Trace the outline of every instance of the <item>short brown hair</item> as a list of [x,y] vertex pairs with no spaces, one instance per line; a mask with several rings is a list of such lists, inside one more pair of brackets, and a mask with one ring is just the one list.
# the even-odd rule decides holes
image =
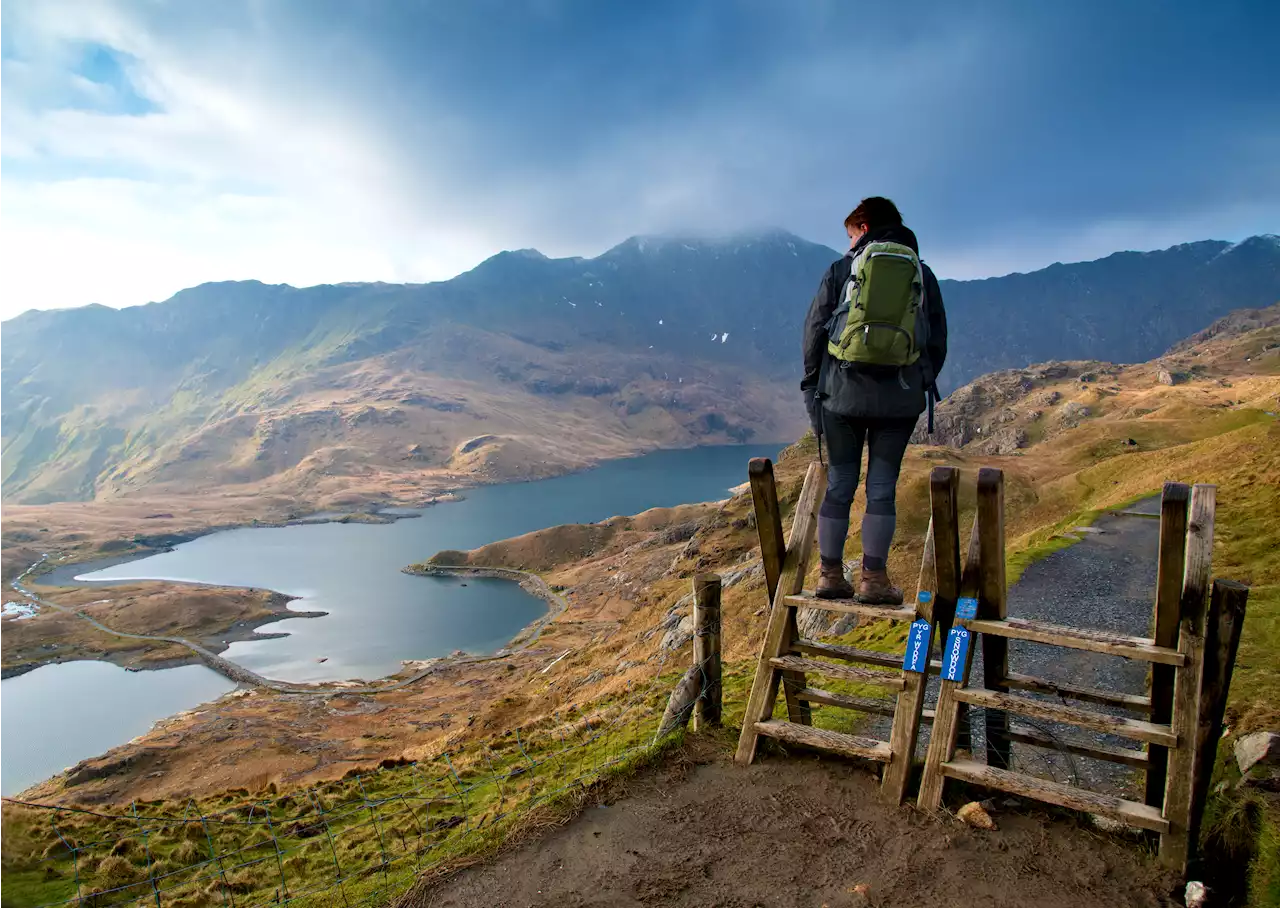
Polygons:
[[902,226],[903,219],[896,205],[889,199],[882,197],[869,197],[863,199],[844,221],[846,227],[859,227],[869,230],[892,226]]

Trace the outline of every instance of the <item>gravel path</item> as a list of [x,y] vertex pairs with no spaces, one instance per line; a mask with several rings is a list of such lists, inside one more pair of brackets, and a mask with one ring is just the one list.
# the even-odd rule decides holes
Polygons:
[[[1155,591],[1159,538],[1159,520],[1142,517],[1136,513],[1159,515],[1160,500],[1157,496],[1132,507],[1129,512],[1104,515],[1094,525],[1075,532],[1082,540],[1030,566],[1009,592],[1008,615],[1138,636],[1149,636]],[[1053,680],[1126,693],[1145,694],[1149,665],[1144,662],[1014,640],[1009,643],[1009,670]],[[1014,764],[1023,771],[1098,790],[1134,794],[1137,772],[1123,765],[1014,744]],[[1021,717],[1010,717],[1013,726],[1030,726],[1058,738],[1126,748],[1135,748],[1135,741]],[[974,738],[981,741],[981,710],[974,710]],[[976,661],[972,683],[980,684],[980,665]],[[1092,709],[1106,709],[1096,704],[1072,704]],[[1135,716],[1121,710],[1115,714]]]

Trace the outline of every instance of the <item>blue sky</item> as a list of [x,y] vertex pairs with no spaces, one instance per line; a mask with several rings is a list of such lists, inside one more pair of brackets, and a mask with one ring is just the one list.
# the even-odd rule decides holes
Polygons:
[[346,0],[220,0],[216,3],[6,0],[0,14],[0,313],[95,302],[124,306],[154,300],[201,281],[250,278],[301,285],[348,280],[420,281],[450,277],[502,248],[536,247],[551,255],[595,255],[634,233],[728,233],[774,225],[834,246],[842,243],[842,218],[862,195],[887,194],[898,202],[940,275],[978,277],[1205,238],[1235,239],[1280,228],[1280,4],[1272,2],[871,3],[837,0],[612,3],[593,0],[350,2]]

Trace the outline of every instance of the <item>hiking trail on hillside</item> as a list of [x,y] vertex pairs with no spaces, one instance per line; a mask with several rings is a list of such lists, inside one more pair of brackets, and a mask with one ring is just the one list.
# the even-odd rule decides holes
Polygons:
[[[623,784],[624,797],[602,799],[566,826],[494,860],[422,888],[403,903],[406,908],[467,908],[498,903],[525,906],[830,906],[919,906],[963,901],[996,906],[1023,906],[1032,893],[1038,905],[1072,908],[1082,904],[1168,905],[1171,885],[1135,837],[1105,835],[1087,822],[1029,801],[993,793],[990,803],[999,830],[983,833],[951,820],[882,804],[873,773],[857,764],[772,753],[748,768],[736,766],[713,742],[690,739],[687,751],[703,754]],[[1139,514],[1159,515],[1158,497],[1071,531],[1080,541],[1028,567],[1009,593],[1009,615],[1136,635],[1149,634],[1156,573],[1159,521]],[[1137,694],[1145,692],[1146,664],[1013,640],[1009,652],[1010,670],[1079,685]],[[1014,743],[1014,764],[1022,770],[1095,790],[1133,794],[1140,776],[1123,766]],[[1120,748],[1128,741],[1050,723],[1034,724],[1042,734]],[[974,748],[982,750],[982,710],[973,710]],[[1014,727],[1032,724],[1017,716]]]

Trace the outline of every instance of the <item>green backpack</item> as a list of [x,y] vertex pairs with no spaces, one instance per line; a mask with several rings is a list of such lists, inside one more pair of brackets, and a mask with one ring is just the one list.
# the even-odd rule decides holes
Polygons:
[[828,352],[839,362],[884,366],[906,366],[918,361],[925,340],[924,299],[924,277],[919,257],[909,246],[891,242],[873,242],[864,247],[852,260],[850,277],[844,288],[842,301],[828,324]]

